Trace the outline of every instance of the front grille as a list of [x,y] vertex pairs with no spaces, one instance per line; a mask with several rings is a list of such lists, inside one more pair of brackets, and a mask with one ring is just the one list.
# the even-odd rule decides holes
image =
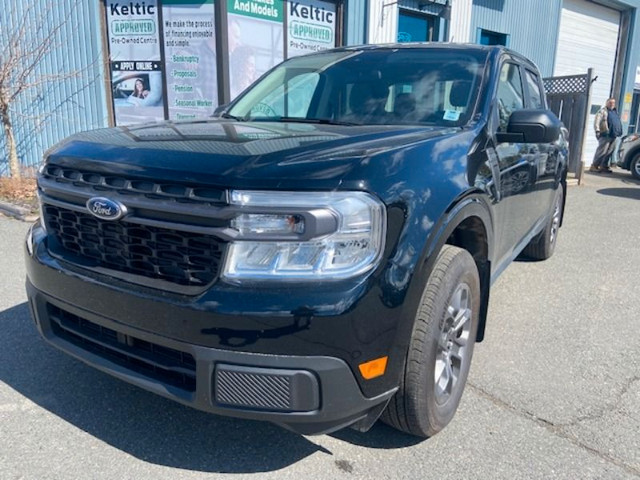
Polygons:
[[217,276],[222,256],[223,244],[213,236],[170,229],[123,222],[104,221],[91,215],[51,205],[45,204],[43,208],[43,216],[50,236],[49,249],[74,263],[89,267],[101,267],[116,271],[158,279],[181,285],[193,287],[201,287],[212,283]]
[[120,333],[77,316],[49,303],[47,307],[53,333],[57,336],[81,348],[151,379],[179,388],[188,392],[194,392],[196,388],[196,368],[195,359],[191,354],[158,345]]

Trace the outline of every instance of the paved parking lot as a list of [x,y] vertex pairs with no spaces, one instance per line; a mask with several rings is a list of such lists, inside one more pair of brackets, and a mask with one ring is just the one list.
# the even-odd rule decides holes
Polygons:
[[357,478],[524,479],[640,479],[640,185],[626,172],[606,176],[585,174],[585,186],[570,187],[566,217],[555,256],[545,263],[515,262],[494,285],[486,340],[476,348],[468,386],[453,424],[433,438],[422,442],[379,424],[365,435],[347,429],[329,436],[301,437],[269,424],[217,417],[194,411],[118,381],[54,350],[38,337],[25,305],[22,240],[28,225],[0,217],[0,479],[185,479],[206,478],[313,479]]

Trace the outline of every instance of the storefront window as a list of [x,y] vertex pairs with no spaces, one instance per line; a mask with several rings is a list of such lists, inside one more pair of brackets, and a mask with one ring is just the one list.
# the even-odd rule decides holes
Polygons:
[[210,116],[218,104],[217,67],[214,21],[214,0],[163,0],[163,24],[164,52],[167,80],[167,101],[169,118],[178,120],[202,118]]
[[337,21],[336,4],[324,1],[313,0],[288,1],[287,30],[287,57],[289,58],[333,48],[336,46],[336,31]]
[[[107,36],[114,124],[123,125],[168,119],[184,120],[210,117],[218,105],[232,100],[262,75],[285,59],[329,49],[336,47],[342,15],[341,0],[147,0],[139,5],[115,0],[103,0],[104,28]],[[308,105],[292,101],[307,89],[312,89],[309,82],[293,83],[285,95],[273,100],[276,107],[282,99],[279,114],[301,114]],[[217,41],[227,44],[227,55],[217,55],[216,36],[222,29],[220,24],[226,16],[226,42],[218,35]],[[218,84],[220,70],[228,76],[228,95]],[[215,13],[220,10],[224,13],[217,19]]]
[[106,4],[106,19],[108,24],[111,85],[111,93],[116,124],[127,125],[152,120],[161,120],[165,118],[163,79],[163,65],[161,61],[161,47],[157,0],[150,0],[145,3],[143,8],[130,12],[128,8],[122,8],[120,2],[109,0]]
[[228,14],[229,81],[232,99],[250,85],[261,75],[284,59],[283,50],[283,25],[284,13],[283,2],[275,2],[272,6],[255,1],[239,2],[235,0],[227,0]]

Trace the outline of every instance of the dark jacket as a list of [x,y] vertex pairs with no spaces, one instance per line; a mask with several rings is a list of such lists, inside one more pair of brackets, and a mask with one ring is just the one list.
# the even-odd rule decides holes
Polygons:
[[609,128],[609,136],[613,138],[618,137],[622,135],[622,124],[620,118],[616,109],[615,108],[608,111],[607,117],[607,121]]

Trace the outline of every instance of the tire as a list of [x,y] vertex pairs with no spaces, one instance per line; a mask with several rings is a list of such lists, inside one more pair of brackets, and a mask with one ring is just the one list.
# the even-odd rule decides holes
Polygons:
[[640,154],[636,155],[630,163],[629,168],[633,177],[639,180],[640,180]]
[[564,209],[564,188],[561,182],[556,191],[550,217],[545,227],[541,233],[532,239],[528,245],[524,248],[523,253],[526,257],[536,260],[545,260],[549,258],[553,255],[557,241],[557,238],[562,220]]
[[399,389],[391,400],[382,416],[382,420],[393,427],[411,435],[428,438],[439,432],[451,421],[458,407],[466,382],[478,328],[480,305],[480,282],[477,267],[472,257],[467,251],[457,247],[445,245],[438,256],[433,270],[426,284],[416,316]]

